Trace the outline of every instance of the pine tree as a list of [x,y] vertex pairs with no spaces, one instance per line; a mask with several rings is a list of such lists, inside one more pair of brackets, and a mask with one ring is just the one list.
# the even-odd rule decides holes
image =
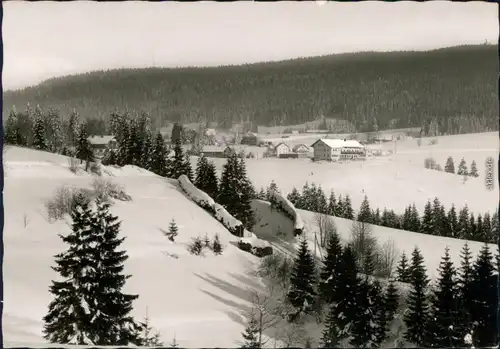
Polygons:
[[390,219],[389,212],[385,206],[381,216],[381,225],[386,227],[390,227]]
[[175,238],[178,234],[178,228],[176,223],[174,219],[173,218],[169,224],[169,230],[167,234],[166,234],[169,240],[173,242],[175,241]]
[[139,337],[139,343],[141,346],[154,347],[159,347],[163,346],[163,342],[160,339],[160,332],[154,331],[150,323],[150,321],[147,310],[146,308],[146,315],[143,322],[139,325],[143,328]]
[[407,329],[405,335],[405,339],[409,342],[413,343],[418,346],[427,345],[426,341],[427,335],[427,329],[429,312],[429,308],[426,295],[426,291],[429,281],[426,275],[426,270],[424,264],[423,258],[418,248],[416,246],[412,255],[410,283],[412,285],[412,289],[407,299],[408,309],[404,317],[404,319]]
[[469,229],[467,234],[465,238],[471,240],[476,240],[476,237],[477,229],[475,217],[473,212],[471,212],[469,216]]
[[451,234],[447,236],[450,237],[456,237],[458,233],[458,220],[456,210],[454,205],[453,203],[447,215],[447,219],[449,226],[448,230]]
[[447,159],[446,163],[445,168],[444,167],[445,172],[450,173],[455,173],[454,161],[453,160],[451,156]]
[[381,304],[375,303],[376,311],[374,319],[375,331],[374,341],[375,347],[380,347],[387,337],[393,320],[399,304],[399,295],[393,279],[390,279],[384,293],[376,284],[373,290],[375,298],[377,293],[381,296],[377,300]]
[[185,172],[185,159],[181,141],[180,139],[177,139],[174,144],[174,155],[172,163],[172,167],[171,172],[172,178],[178,179],[182,174],[187,175]]
[[154,173],[160,176],[167,176],[167,162],[166,158],[167,154],[163,137],[159,131],[156,135],[154,142],[151,158],[150,170]]
[[21,144],[20,139],[21,136],[19,126],[18,124],[19,122],[17,114],[15,110],[15,108],[12,108],[14,109],[10,111],[7,121],[5,132],[5,143],[8,144],[16,145]]
[[185,158],[183,164],[183,174],[185,174],[192,183],[194,179],[193,172],[190,160],[190,156],[187,154],[185,154]]
[[212,244],[212,249],[215,254],[218,255],[222,254],[223,250],[222,246],[220,242],[219,235],[217,234],[215,234],[214,240]]
[[428,201],[427,202],[424,209],[424,214],[422,218],[421,228],[420,232],[426,234],[433,235],[434,230],[433,223],[433,215],[431,203],[432,202]]
[[152,135],[150,132],[146,132],[144,136],[141,159],[141,167],[148,170],[151,170],[152,166],[153,156],[154,152],[153,151],[153,142]]
[[351,203],[351,199],[350,199],[349,195],[346,195],[344,202],[343,208],[344,214],[343,218],[351,220],[355,219],[354,218],[354,214]]
[[484,215],[482,225],[482,233],[481,240],[479,241],[490,243],[496,242],[492,238],[492,223],[489,212],[486,212]]
[[402,218],[402,226],[403,230],[405,230],[410,231],[410,227],[411,211],[410,207],[406,207]]
[[432,213],[431,226],[432,226],[430,234],[439,236],[443,236],[443,218],[444,220],[441,203],[437,197],[433,200]]
[[458,304],[458,300],[456,296],[457,292],[456,272],[449,254],[449,248],[447,248],[439,266],[439,276],[432,300],[432,320],[429,327],[432,329],[429,334],[429,342],[438,347],[459,347],[462,343],[462,335],[459,331],[459,325],[458,327],[460,317]]
[[315,287],[316,283],[315,274],[316,276],[315,267],[315,263],[310,251],[309,250],[307,241],[305,238],[301,240],[300,244],[293,268],[290,280],[290,288],[287,294],[287,298],[291,305],[297,309],[299,313],[307,313],[311,310],[315,300],[316,294]]
[[468,175],[468,171],[466,163],[463,157],[460,162],[458,167],[457,174],[460,175],[466,176]]
[[252,316],[249,321],[244,333],[242,333],[242,336],[245,341],[242,347],[241,348],[251,349],[252,348],[260,348],[259,339],[258,341],[259,328],[258,323],[252,313]]
[[339,264],[339,272],[337,275],[337,284],[338,286],[334,295],[333,303],[334,305],[331,310],[332,314],[331,315],[336,325],[335,333],[339,342],[348,338],[350,334],[351,328],[355,320],[358,313],[357,304],[358,298],[356,290],[361,280],[357,277],[358,271],[356,261],[355,254],[351,246],[347,245],[344,249]]
[[91,161],[92,162],[95,161],[93,152],[91,148],[90,144],[88,140],[88,136],[85,125],[82,125],[79,132],[76,151],[75,157],[79,159],[86,162],[86,170],[87,172]]
[[328,201],[328,207],[327,209],[328,215],[336,216],[337,214],[337,204],[335,194],[333,190],[331,190]]
[[266,192],[265,192],[263,187],[261,187],[259,193],[257,195],[259,196],[257,196],[259,200],[263,200],[266,201]]
[[467,242],[466,241],[460,253],[461,261],[461,266],[458,274],[457,285],[458,302],[460,311],[460,316],[459,327],[460,333],[469,333],[472,328],[472,322],[470,314],[472,307],[473,298],[472,287],[472,258],[470,250]]
[[218,182],[215,165],[207,160],[207,158],[203,155],[199,157],[196,170],[196,176],[194,184],[197,188],[203,191],[213,198],[217,198],[218,186]]
[[327,303],[331,303],[333,301],[337,282],[337,274],[339,270],[340,261],[342,253],[342,248],[338,234],[335,232],[330,235],[326,249],[326,253],[324,257],[320,274],[319,290],[322,300]]
[[420,217],[417,209],[414,203],[413,203],[411,207],[410,214],[410,231],[417,232],[419,232],[421,228],[420,229],[421,224]]
[[101,203],[97,198],[95,214],[89,207],[84,198],[80,196],[71,214],[73,220],[72,233],[60,238],[69,245],[69,249],[55,257],[57,266],[53,269],[65,279],[61,282],[53,281],[50,290],[55,297],[49,306],[49,312],[44,318],[44,337],[51,342],[62,344],[119,345],[140,344],[140,327],[129,314],[132,309],[132,302],[139,296],[123,294],[121,290],[129,276],[122,274],[124,261],[128,258],[125,251],[116,251],[124,239],[118,239],[120,224],[109,212],[109,204]]
[[481,215],[482,214],[479,214],[476,220],[476,222],[474,232],[473,240],[486,242],[485,241],[484,236],[483,219]]
[[404,251],[403,251],[398,265],[396,270],[397,276],[397,281],[404,283],[410,283],[411,281],[411,272],[407,257]]
[[32,144],[34,149],[43,150],[48,150],[48,146],[46,136],[44,119],[40,108],[38,106],[35,110],[35,116],[33,128],[33,140]]
[[377,225],[381,225],[381,216],[379,208],[378,208],[374,211],[372,211],[372,224]]
[[498,207],[497,210],[492,214],[491,223],[491,234],[489,239],[488,240],[489,243],[495,243],[498,241],[500,234],[499,223],[500,225],[498,214]]
[[366,277],[358,283],[357,292],[356,315],[351,328],[351,340],[348,342],[355,347],[360,348],[368,348],[373,347],[377,331],[374,325],[374,321],[377,317],[377,314],[381,308],[382,297],[380,284],[376,280],[372,286],[367,277]]
[[357,218],[358,221],[366,223],[372,223],[372,218],[371,211],[368,200],[366,195],[365,195],[360,207],[360,209]]
[[328,307],[328,312],[325,323],[325,327],[322,333],[321,342],[321,347],[326,349],[327,348],[337,348],[340,344],[339,338],[341,337],[337,323],[337,317],[336,306],[337,305],[333,304]]
[[472,298],[471,319],[474,324],[474,336],[475,346],[480,347],[489,347],[497,344],[497,325],[496,320],[498,302],[497,293],[496,277],[494,275],[493,257],[486,243],[482,248],[473,266],[473,277],[471,286],[471,290],[473,294]]
[[80,127],[80,122],[79,115],[74,109],[70,116],[68,124],[67,135],[68,142],[70,146],[75,146],[76,148],[78,137],[78,135]]
[[473,177],[477,177],[479,176],[477,168],[476,162],[473,160],[471,164],[471,167],[469,175]]
[[324,214],[328,214],[328,201],[326,197],[325,193],[321,187],[320,185],[318,188],[318,189],[316,205],[317,205],[316,210],[316,212]]
[[470,226],[469,213],[467,205],[465,205],[459,212],[458,221],[457,232],[455,238],[464,239],[466,239],[469,235]]
[[345,208],[344,202],[342,198],[342,195],[339,195],[336,207],[336,216],[341,218],[345,218],[345,211],[344,206]]
[[292,191],[287,195],[287,199],[293,204],[296,205],[297,203],[300,199],[300,194],[297,189],[298,188],[293,187]]

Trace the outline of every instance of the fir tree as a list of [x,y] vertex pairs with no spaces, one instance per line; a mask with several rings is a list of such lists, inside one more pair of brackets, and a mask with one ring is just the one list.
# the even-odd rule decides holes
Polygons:
[[[296,205],[297,203],[300,199],[300,194],[296,188],[294,186],[292,190],[287,196],[287,198],[292,204]],[[263,192],[263,189],[262,190]],[[260,197],[260,194],[259,195]]]
[[215,234],[214,240],[212,244],[212,249],[215,254],[218,255],[222,254],[223,249],[221,244],[220,242],[219,235],[217,234]]
[[177,139],[174,144],[174,155],[172,163],[171,174],[172,178],[178,179],[182,174],[187,175],[185,171],[186,167],[185,165],[186,165],[184,153],[182,146],[181,140]]
[[427,202],[424,209],[424,213],[422,218],[421,229],[421,233],[432,235],[434,231],[433,222],[433,215],[431,203],[432,202],[428,201]]
[[328,307],[328,312],[325,323],[325,327],[322,333],[321,342],[321,347],[326,349],[327,348],[336,348],[339,346],[340,342],[339,338],[341,337],[337,323],[337,317],[338,315],[336,310],[336,306],[337,305],[333,304]]
[[322,300],[330,304],[334,299],[337,280],[336,274],[339,272],[339,268],[342,252],[342,248],[338,234],[335,232],[330,235],[326,249],[326,253],[324,257],[320,274],[320,278],[319,289]]
[[38,106],[35,111],[35,116],[33,128],[33,138],[32,145],[34,149],[43,150],[48,150],[48,146],[46,136],[45,128],[45,124],[41,110]]
[[17,114],[15,110],[15,108],[12,109],[8,117],[5,132],[5,143],[8,144],[14,145],[23,144],[20,140],[21,136],[20,131],[18,124],[19,122]]
[[266,201],[266,192],[265,192],[263,187],[262,186],[258,194],[257,195],[257,196],[259,200],[263,200]]
[[190,156],[187,154],[185,154],[185,158],[183,164],[183,174],[185,174],[192,183],[194,179],[191,163],[190,160]]
[[169,230],[167,234],[166,234],[169,240],[173,242],[175,241],[175,238],[178,234],[178,228],[176,223],[174,219],[173,218],[169,224]]
[[[384,294],[382,291],[377,285],[373,288],[374,296],[381,295],[375,300],[380,303],[376,308],[376,312],[374,317],[375,331],[374,341],[375,347],[379,347],[386,339],[390,329],[390,327],[399,304],[399,298],[398,291],[395,285],[394,280],[390,279]],[[379,303],[375,303],[376,306]]]
[[451,234],[447,236],[450,237],[456,237],[458,233],[458,220],[456,210],[454,205],[453,203],[447,215],[447,219],[449,226],[448,230]]
[[327,209],[328,215],[337,216],[337,204],[335,194],[333,190],[331,190],[328,201],[328,207]]
[[355,219],[354,218],[354,214],[351,203],[351,199],[350,199],[349,195],[346,195],[344,202],[343,209],[344,214],[343,218],[351,220]]
[[500,234],[499,223],[500,225],[498,214],[498,209],[492,214],[491,223],[491,234],[487,242],[490,243],[495,243],[498,241]]
[[279,189],[277,185],[273,179],[266,190],[266,200],[270,202],[272,202],[273,193],[274,193],[280,190]]
[[442,258],[439,268],[439,275],[435,291],[434,292],[432,302],[432,321],[430,321],[429,342],[438,347],[459,347],[462,343],[462,335],[459,331],[458,322],[460,318],[459,313],[458,300],[456,296],[457,292],[456,272],[450,257],[448,248],[445,249],[445,254]]
[[441,204],[438,198],[436,197],[433,201],[432,211],[431,228],[430,234],[439,236],[443,236],[443,230],[442,232],[443,222],[443,213],[441,209]]
[[483,219],[481,215],[482,214],[479,214],[476,220],[473,239],[477,241],[481,241],[485,242],[484,236]]
[[469,216],[469,228],[466,236],[464,237],[467,239],[472,240],[476,240],[476,237],[477,229],[475,217],[473,212],[471,212]]
[[407,257],[404,251],[403,251],[398,265],[396,270],[397,276],[397,281],[404,283],[410,283],[411,281],[411,272]]
[[454,161],[453,160],[451,156],[447,159],[446,163],[445,168],[444,167],[445,172],[450,173],[455,173]]
[[494,275],[493,257],[486,243],[482,248],[473,266],[473,275],[471,289],[473,294],[472,298],[471,319],[474,324],[474,344],[478,347],[489,347],[497,344],[497,325],[496,320],[498,302],[497,293],[496,277]]
[[71,214],[73,220],[72,233],[62,238],[69,246],[68,250],[56,256],[57,266],[53,269],[65,279],[60,282],[53,281],[50,291],[55,297],[49,306],[49,312],[44,318],[44,337],[51,342],[63,344],[117,345],[140,344],[140,327],[129,314],[132,309],[132,303],[138,296],[125,294],[121,291],[129,275],[122,275],[123,265],[127,258],[126,252],[116,250],[124,240],[118,238],[120,223],[109,212],[109,205],[96,200],[96,213],[90,209],[84,198],[80,196]]
[[390,219],[389,212],[385,206],[381,216],[381,225],[386,227],[390,227]]
[[376,329],[374,325],[374,321],[377,317],[377,314],[381,308],[382,297],[380,284],[376,280],[373,285],[369,281],[366,276],[357,286],[357,290],[356,315],[352,324],[351,331],[351,340],[348,342],[355,347],[360,348],[366,348],[373,347],[376,334]]
[[287,294],[287,298],[291,305],[297,309],[299,313],[307,313],[311,310],[315,300],[316,294],[315,288],[316,282],[315,262],[308,248],[307,240],[304,238],[301,242],[295,260],[290,281],[290,288]]
[[79,132],[75,156],[79,159],[86,162],[86,170],[87,172],[91,161],[92,162],[95,161],[93,152],[91,148],[90,144],[88,140],[88,136],[85,125],[82,125]]
[[324,214],[328,214],[328,202],[325,194],[320,185],[318,188],[316,206],[316,212]]
[[414,203],[413,203],[411,207],[410,214],[410,231],[417,232],[421,231],[420,230],[421,223],[419,214],[416,207]]
[[372,223],[372,218],[371,211],[368,200],[366,195],[365,195],[360,207],[360,209],[357,218],[358,221],[366,223]]
[[479,176],[477,168],[476,162],[473,160],[471,164],[471,167],[469,175],[473,177],[477,177]]
[[457,285],[458,302],[460,311],[460,318],[459,325],[460,333],[469,333],[472,328],[471,312],[473,300],[472,285],[472,279],[473,275],[472,270],[472,256],[467,242],[466,241],[460,253],[461,261],[461,266],[458,274]]
[[491,243],[495,242],[493,237],[492,234],[492,223],[489,212],[488,212],[484,214],[482,225],[482,234],[481,239],[480,241],[484,242]]
[[469,235],[470,226],[468,225],[470,224],[469,217],[469,213],[467,205],[466,205],[460,210],[458,218],[458,223],[456,235],[453,237],[461,239],[466,239]]
[[252,348],[260,348],[260,346],[258,338],[259,332],[259,328],[258,323],[253,314],[249,321],[244,333],[242,333],[242,336],[245,341],[242,347],[241,348],[251,349]]
[[356,262],[355,254],[351,246],[346,246],[342,255],[339,265],[339,272],[337,275],[337,287],[333,301],[336,306],[333,306],[331,310],[332,314],[331,316],[335,319],[337,338],[339,342],[349,337],[352,325],[356,318],[358,312],[357,307],[357,301],[358,299],[356,291],[360,281],[357,275],[358,272]]
[[412,289],[407,299],[408,306],[408,310],[404,317],[404,319],[407,329],[405,335],[405,339],[409,342],[413,343],[418,346],[426,345],[428,319],[429,313],[429,308],[426,295],[426,291],[429,281],[426,275],[426,271],[423,258],[418,248],[416,246],[412,255],[410,283],[412,285]]
[[150,170],[154,173],[161,176],[167,176],[167,159],[166,161],[167,152],[165,146],[164,140],[160,132],[158,132],[155,138],[151,158]]
[[197,164],[196,173],[196,177],[194,182],[195,186],[206,193],[213,198],[217,198],[218,188],[218,182],[215,165],[211,162],[208,161],[206,157],[203,154],[199,159]]
[[468,175],[468,171],[466,163],[463,157],[460,162],[458,167],[457,174],[460,175],[466,176]]
[[341,195],[339,195],[336,207],[336,216],[341,218],[345,218],[345,211],[344,206],[345,208],[344,202]]
[[71,146],[75,146],[77,145],[78,135],[80,127],[80,122],[79,115],[74,109],[69,118],[67,133],[67,137],[69,145]]
[[154,347],[159,347],[163,346],[163,342],[160,339],[160,333],[156,331],[152,328],[148,314],[147,309],[146,310],[146,315],[143,322],[141,323],[142,329],[141,333],[139,337],[139,342],[141,346]]
[[146,132],[143,144],[141,159],[141,167],[148,170],[151,170],[152,166],[153,156],[153,141],[152,136],[150,132]]

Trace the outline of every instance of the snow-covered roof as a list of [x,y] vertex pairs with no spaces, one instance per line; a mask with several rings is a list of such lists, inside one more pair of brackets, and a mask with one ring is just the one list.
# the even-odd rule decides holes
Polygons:
[[107,135],[105,136],[92,136],[88,137],[89,144],[90,143],[95,145],[99,144],[103,145],[115,140],[115,137],[111,135]]
[[353,140],[333,139],[319,139],[310,146],[313,147],[317,142],[321,141],[330,147],[333,148],[351,147],[356,148],[364,148],[357,140]]
[[293,149],[295,151],[301,148],[302,147],[304,147],[309,150],[310,147],[306,146],[308,145],[302,144],[298,144],[294,146]]
[[202,152],[208,152],[212,153],[219,152],[223,153],[226,148],[227,147],[215,146],[205,146],[202,148]]
[[289,147],[286,143],[283,142],[278,143],[275,147],[276,148],[281,145],[285,145],[286,147],[290,149],[290,145]]

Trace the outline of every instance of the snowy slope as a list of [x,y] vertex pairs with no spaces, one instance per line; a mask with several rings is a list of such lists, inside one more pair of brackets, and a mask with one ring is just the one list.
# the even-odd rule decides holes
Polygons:
[[[450,248],[450,257],[456,266],[460,266],[460,252],[465,243],[465,240],[433,236],[374,225],[370,225],[373,235],[381,246],[388,241],[393,241],[395,249],[399,253],[405,252],[409,258],[415,246],[419,247],[424,258],[429,277],[434,279],[438,276],[437,269],[446,247]],[[252,207],[257,214],[258,219],[253,231],[258,237],[267,239],[280,247],[284,252],[293,251],[298,247],[297,240],[293,238],[293,223],[281,213],[270,209],[269,203],[260,200],[256,200],[252,203]],[[314,251],[314,235],[316,231],[319,240],[319,231],[316,221],[316,213],[304,210],[297,210],[304,222],[306,235],[311,251]],[[331,216],[334,222],[342,242],[346,243],[350,240],[353,221]],[[484,244],[473,241],[467,241],[474,259]],[[497,254],[497,245],[489,244],[492,253]],[[275,234],[280,228],[286,235],[279,237]],[[317,258],[321,257],[318,246],[316,250]]]
[[[128,166],[122,169],[109,169],[113,181],[124,186],[126,192],[133,197],[131,202],[116,202],[111,211],[122,219],[122,235],[127,237],[123,246],[130,256],[126,263],[126,272],[132,275],[126,286],[126,291],[141,295],[135,303],[134,315],[142,321],[147,306],[152,325],[161,331],[162,338],[167,345],[175,335],[180,347],[231,347],[237,345],[244,327],[238,315],[248,298],[247,287],[256,287],[257,281],[247,278],[247,270],[258,262],[257,258],[236,248],[229,242],[238,240],[218,222],[186,197],[175,180],[166,180],[139,168]],[[4,198],[6,219],[4,233],[4,302],[3,329],[5,346],[46,346],[42,336],[42,319],[52,298],[48,291],[51,279],[58,277],[51,269],[54,255],[66,248],[56,234],[69,232],[67,224],[61,221],[51,224],[46,221],[44,202],[61,185],[80,187],[89,186],[94,177],[86,174],[74,175],[68,169],[67,159],[61,156],[13,147],[7,154],[8,176],[5,180]],[[223,256],[215,256],[209,251],[202,257],[190,256],[186,250],[186,245],[192,237],[200,236],[218,234],[225,249]],[[170,219],[175,219],[180,229],[174,244],[162,235],[162,230],[167,230]]]

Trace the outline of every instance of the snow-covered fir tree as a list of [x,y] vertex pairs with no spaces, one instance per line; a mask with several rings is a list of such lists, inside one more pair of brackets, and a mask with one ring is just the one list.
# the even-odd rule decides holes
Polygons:
[[46,116],[45,123],[46,140],[47,140],[49,150],[52,152],[60,152],[62,148],[64,139],[63,138],[63,130],[61,118],[56,110],[52,108],[49,108]]
[[344,202],[342,196],[343,195],[339,195],[337,202],[336,209],[336,210],[337,215],[336,216],[341,218],[345,218]]
[[492,221],[489,212],[485,212],[482,223],[482,229],[481,240],[479,241],[490,243],[495,243],[494,236],[492,236]]
[[472,330],[472,323],[471,312],[473,300],[472,283],[473,274],[472,267],[472,255],[467,242],[466,241],[460,253],[461,263],[457,278],[457,294],[460,313],[459,332],[463,334],[468,333]]
[[320,342],[320,348],[335,348],[339,347],[340,343],[340,337],[341,337],[339,329],[337,325],[337,318],[338,314],[337,313],[335,304],[331,304],[328,308],[328,312],[325,321],[325,327],[322,333],[322,336]]
[[287,199],[293,204],[296,205],[298,201],[299,203],[300,198],[300,194],[296,187],[293,187],[292,191],[287,195]]
[[79,130],[81,122],[80,121],[79,114],[74,109],[70,115],[68,123],[67,132],[66,130],[68,144],[71,146],[76,146],[78,138]]
[[244,340],[244,342],[241,348],[250,349],[260,348],[259,339],[258,341],[259,333],[259,326],[257,321],[253,315],[254,314],[252,314],[245,329],[245,332],[241,333]]
[[197,188],[203,191],[213,198],[217,198],[218,190],[218,180],[215,165],[211,162],[203,155],[201,155],[198,160],[196,170],[196,174],[194,184]]
[[55,296],[44,319],[44,334],[46,339],[53,343],[63,344],[98,345],[117,345],[140,344],[139,334],[141,327],[129,314],[132,309],[132,302],[139,296],[124,294],[121,290],[129,276],[123,274],[123,264],[128,258],[125,251],[116,251],[124,239],[118,237],[120,225],[116,217],[109,214],[109,205],[97,200],[95,213],[89,206],[84,197],[80,195],[72,212],[72,232],[66,236],[61,236],[63,242],[69,245],[66,251],[57,255],[54,270],[60,274],[64,281],[53,281],[49,291]]
[[160,333],[154,330],[150,323],[150,319],[146,308],[146,315],[143,321],[140,323],[141,327],[141,331],[138,339],[141,346],[154,347],[162,347],[163,343],[160,339]]
[[168,239],[173,242],[175,241],[175,238],[178,234],[178,227],[174,219],[173,218],[169,224],[169,230],[166,235],[167,235]]
[[33,131],[33,136],[32,145],[34,149],[43,150],[48,150],[48,146],[46,137],[44,116],[43,118],[41,109],[37,106],[35,110],[34,118]]
[[466,239],[469,235],[470,228],[469,211],[467,205],[465,205],[459,212],[458,219],[457,232],[455,236],[453,237],[461,239]]
[[473,177],[477,177],[479,176],[477,168],[476,162],[473,160],[471,164],[471,166],[470,170],[469,175]]
[[421,227],[421,233],[432,235],[434,235],[434,230],[432,206],[430,201],[428,200],[424,208],[424,213],[422,218]]
[[428,325],[428,343],[438,347],[457,347],[461,346],[462,342],[463,333],[460,333],[459,321],[460,321],[459,307],[457,294],[458,290],[456,279],[456,271],[450,258],[449,252],[449,248],[446,249],[439,266],[439,275],[432,299],[431,304],[431,320]]
[[493,256],[487,244],[484,244],[480,251],[478,256],[473,266],[472,273],[472,281],[471,286],[472,296],[471,319],[474,325],[473,329],[474,333],[473,338],[475,347],[490,347],[498,344],[496,316],[497,316],[498,297],[497,288],[497,277],[494,275],[495,269]]
[[223,250],[222,243],[221,245],[220,239],[218,234],[215,234],[215,236],[211,246],[212,251],[217,255],[218,255],[222,254]]
[[151,170],[153,154],[153,140],[151,132],[148,131],[144,133],[144,137],[141,155],[141,167],[148,170]]
[[372,223],[372,218],[371,211],[368,200],[367,196],[365,195],[360,207],[360,209],[357,216],[357,220],[360,222],[368,223]]
[[75,157],[86,162],[86,171],[87,171],[91,162],[95,161],[93,151],[90,144],[88,140],[88,136],[85,124],[80,127],[78,138]]
[[352,208],[351,200],[349,195],[346,195],[344,200],[343,211],[344,213],[343,218],[351,220],[355,219],[354,218],[354,212]]
[[351,338],[349,343],[355,347],[360,348],[370,348],[374,346],[376,337],[376,325],[375,323],[376,315],[381,309],[382,298],[380,284],[376,280],[373,284],[369,281],[368,276],[365,276],[358,285],[356,289],[357,296],[356,309],[356,315],[351,327]]
[[309,250],[307,241],[304,237],[300,243],[295,260],[290,280],[290,287],[287,294],[287,298],[291,305],[297,310],[297,314],[310,312],[312,310],[316,296],[316,274],[314,258]]
[[445,165],[444,171],[448,173],[455,173],[455,168],[453,159],[450,155],[450,157],[448,157]]
[[164,141],[163,137],[159,131],[155,137],[152,151],[151,160],[150,170],[154,173],[161,176],[167,176],[167,152]]
[[279,189],[277,185],[273,179],[266,189],[266,200],[271,202],[272,196],[273,193],[279,191]]
[[319,285],[319,292],[322,302],[329,303],[333,302],[337,281],[336,275],[339,271],[339,267],[342,253],[342,246],[337,232],[333,232],[329,237],[324,257],[322,263],[322,267],[320,272]]
[[458,220],[456,210],[454,205],[453,203],[447,215],[447,221],[449,225],[449,231],[450,233],[449,237],[455,237],[457,236],[458,228]]
[[424,265],[424,261],[419,249],[416,246],[412,253],[412,257],[410,283],[412,287],[407,299],[408,309],[404,317],[405,324],[407,329],[404,336],[407,341],[416,345],[419,346],[427,345],[426,341],[427,337],[427,327],[429,319],[429,306],[426,293],[429,282],[429,280],[426,274],[426,269]]
[[411,270],[408,259],[404,251],[401,254],[400,260],[396,269],[397,279],[397,281],[404,283],[410,283],[411,279]]
[[331,310],[332,314],[332,318],[336,318],[334,322],[337,327],[336,331],[339,342],[349,338],[353,322],[356,320],[356,316],[358,312],[357,307],[357,288],[360,282],[356,262],[355,254],[351,246],[349,245],[345,247],[341,257],[339,268],[339,272],[337,275],[337,286],[333,301],[334,305]]
[[390,330],[391,325],[399,305],[399,297],[398,290],[393,279],[389,279],[386,289],[383,293],[379,292],[376,285],[373,289],[374,294],[372,297],[376,298],[378,293],[382,299],[380,306],[376,308],[374,319],[375,330],[374,343],[376,347],[380,347],[381,345],[386,339]]
[[421,222],[419,214],[415,204],[414,202],[411,206],[410,215],[410,231],[417,232],[421,231],[420,230]]
[[5,131],[5,143],[8,144],[15,145],[22,144],[20,140],[21,136],[19,127],[18,122],[19,124],[18,116],[15,110],[15,108],[13,108],[10,112],[8,117],[7,120]]
[[468,176],[469,175],[467,166],[464,158],[462,158],[459,164],[457,172],[458,175]]
[[336,198],[335,193],[332,189],[330,192],[330,194],[328,200],[328,204],[327,211],[328,215],[336,216],[337,214],[337,202]]

